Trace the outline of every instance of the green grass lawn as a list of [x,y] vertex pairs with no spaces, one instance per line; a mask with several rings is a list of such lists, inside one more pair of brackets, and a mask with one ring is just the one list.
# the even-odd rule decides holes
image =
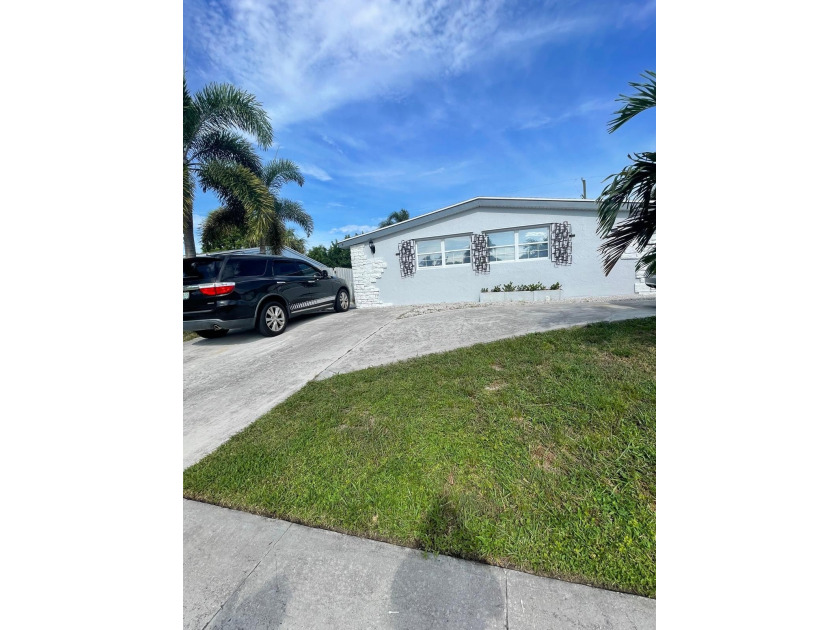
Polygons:
[[198,336],[195,332],[191,331],[184,331],[183,334],[183,341],[185,342],[192,339],[197,338]]
[[655,597],[655,317],[540,333],[425,357],[312,382],[183,474],[186,497],[268,516],[530,572]]

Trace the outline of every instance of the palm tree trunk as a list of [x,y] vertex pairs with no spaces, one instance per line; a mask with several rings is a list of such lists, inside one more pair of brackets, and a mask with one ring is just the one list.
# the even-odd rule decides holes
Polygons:
[[196,251],[193,230],[193,223],[192,216],[190,213],[189,219],[184,221],[184,249],[186,257],[193,257],[196,255]]
[[193,229],[193,213],[194,183],[188,166],[185,162],[183,169],[183,219],[184,249],[186,257],[193,257],[196,255]]

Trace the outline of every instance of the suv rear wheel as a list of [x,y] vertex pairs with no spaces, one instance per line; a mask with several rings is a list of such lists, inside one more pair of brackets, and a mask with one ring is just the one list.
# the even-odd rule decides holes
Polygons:
[[269,302],[261,308],[259,317],[258,330],[262,335],[270,337],[279,335],[285,330],[288,320],[288,316],[282,304],[275,302]]

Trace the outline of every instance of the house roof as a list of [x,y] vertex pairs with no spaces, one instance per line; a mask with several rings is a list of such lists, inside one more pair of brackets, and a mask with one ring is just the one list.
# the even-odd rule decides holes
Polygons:
[[339,246],[346,249],[371,239],[387,236],[456,214],[478,208],[499,208],[507,210],[559,209],[568,210],[597,211],[596,199],[588,199],[526,198],[510,197],[477,197],[459,203],[426,213],[399,223],[376,229],[338,242]]

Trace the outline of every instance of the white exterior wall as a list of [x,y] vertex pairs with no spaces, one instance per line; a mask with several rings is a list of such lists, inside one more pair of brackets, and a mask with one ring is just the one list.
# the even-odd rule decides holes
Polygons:
[[[599,296],[630,295],[650,289],[636,276],[635,259],[621,259],[608,276],[604,276],[598,249],[602,241],[596,233],[597,219],[594,204],[584,209],[576,208],[505,208],[501,202],[498,207],[478,207],[382,237],[371,234],[376,253],[372,254],[366,241],[351,248],[357,306],[361,308],[380,305],[396,305],[472,301],[479,302],[481,289],[512,282],[517,285],[541,282],[547,287],[556,282],[562,283],[562,298]],[[572,240],[572,265],[556,267],[549,258],[490,263],[490,273],[476,274],[469,265],[417,268],[413,276],[401,278],[397,253],[400,241],[466,235],[483,232],[545,225],[568,221],[575,236]]]

